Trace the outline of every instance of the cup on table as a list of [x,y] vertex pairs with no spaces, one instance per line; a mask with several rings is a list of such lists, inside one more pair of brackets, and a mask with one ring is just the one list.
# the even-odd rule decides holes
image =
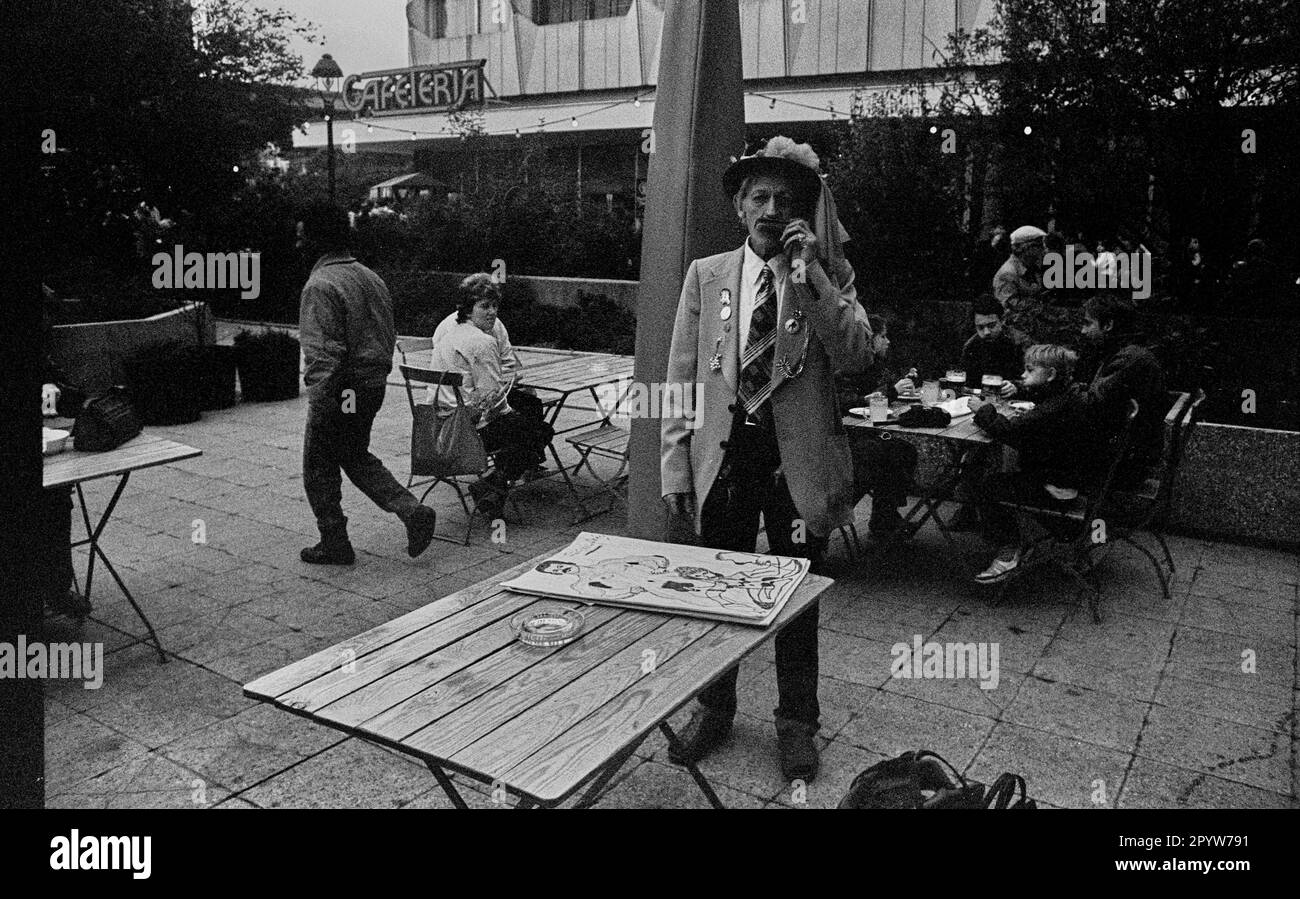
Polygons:
[[873,423],[880,423],[888,420],[889,408],[888,398],[883,394],[877,393],[867,396],[870,415],[870,421]]
[[997,398],[1000,394],[1000,390],[1005,379],[1001,376],[996,374],[984,374],[982,378],[982,392],[984,397],[990,399]]
[[958,369],[949,369],[944,378],[944,386],[956,392],[960,392],[965,387],[966,381],[966,374],[964,370]]
[[940,395],[940,382],[937,380],[925,380],[922,384],[920,392],[921,403],[926,406],[936,405],[939,401]]

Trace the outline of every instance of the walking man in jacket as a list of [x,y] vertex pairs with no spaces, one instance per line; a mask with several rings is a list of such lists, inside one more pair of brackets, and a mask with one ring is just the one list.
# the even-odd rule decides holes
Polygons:
[[331,203],[312,203],[301,217],[300,248],[316,261],[301,296],[300,335],[306,366],[304,381],[308,394],[308,413],[304,443],[303,468],[304,487],[321,535],[320,543],[300,551],[303,562],[344,565],[355,562],[355,554],[347,534],[347,519],[341,508],[341,472],[381,508],[398,516],[407,528],[409,556],[416,557],[426,549],[434,537],[436,512],[420,503],[369,450],[371,426],[383,402],[395,344],[393,304],[383,280],[353,257],[349,249],[350,229],[345,211]]

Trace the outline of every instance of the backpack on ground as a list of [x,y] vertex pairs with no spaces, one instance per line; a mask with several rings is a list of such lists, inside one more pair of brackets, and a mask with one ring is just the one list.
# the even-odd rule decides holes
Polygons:
[[853,781],[848,792],[839,804],[838,808],[884,809],[907,808],[1037,808],[1034,800],[1028,798],[1024,778],[1010,773],[1002,774],[986,792],[984,784],[966,778],[937,753],[919,749],[876,764],[861,772]]

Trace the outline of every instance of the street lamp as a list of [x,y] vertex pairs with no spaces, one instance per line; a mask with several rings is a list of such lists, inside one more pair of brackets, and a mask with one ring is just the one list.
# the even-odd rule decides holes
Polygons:
[[343,76],[342,70],[330,54],[326,52],[316,64],[309,75],[315,79],[317,91],[321,94],[327,127],[328,173],[329,195],[331,203],[335,203],[335,166],[333,132],[334,97]]

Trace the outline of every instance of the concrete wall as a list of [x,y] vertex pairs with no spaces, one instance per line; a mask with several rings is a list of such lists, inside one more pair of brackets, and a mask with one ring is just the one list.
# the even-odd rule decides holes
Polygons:
[[1174,493],[1172,525],[1186,531],[1218,537],[1300,547],[1300,433],[1199,422],[1189,436]]
[[198,326],[195,316],[200,316],[204,343],[214,343],[216,326],[206,304],[192,304],[184,308],[141,319],[61,325],[53,328],[51,356],[72,383],[92,392],[123,382],[123,362],[141,349],[171,344],[195,344]]

